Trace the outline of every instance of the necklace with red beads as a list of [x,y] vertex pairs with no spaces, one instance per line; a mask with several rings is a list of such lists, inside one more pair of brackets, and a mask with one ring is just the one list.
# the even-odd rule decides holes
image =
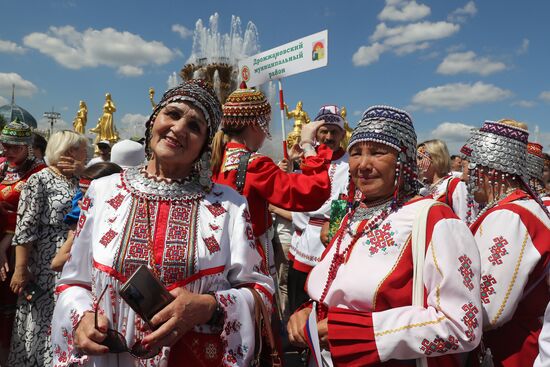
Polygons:
[[[392,205],[392,201],[389,200],[374,207],[376,215],[372,215],[368,218],[359,220],[355,234],[353,234],[350,228],[356,214],[356,210],[354,210],[345,217],[342,224],[335,236],[336,248],[329,267],[329,271],[325,285],[319,301],[320,304],[324,304],[325,299],[341,265],[347,262],[356,243],[364,234],[377,228],[388,216],[393,210]],[[346,248],[340,253],[343,238],[345,235],[345,231],[352,237],[350,242]]]

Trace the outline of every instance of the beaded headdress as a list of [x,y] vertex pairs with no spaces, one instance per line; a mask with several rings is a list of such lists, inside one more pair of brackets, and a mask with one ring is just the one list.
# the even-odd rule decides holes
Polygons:
[[222,128],[240,128],[248,126],[259,126],[268,137],[271,137],[269,130],[269,123],[271,119],[271,107],[265,95],[259,90],[247,88],[246,84],[242,82],[240,88],[232,92],[227,98],[223,107]]
[[200,185],[208,192],[211,188],[212,184],[211,180],[210,161],[211,154],[210,149],[211,143],[214,136],[218,129],[221,119],[221,105],[213,89],[205,80],[199,79],[191,79],[165,92],[161,100],[155,107],[154,111],[146,122],[145,143],[145,151],[147,156],[150,157],[150,143],[152,126],[159,112],[167,105],[174,102],[179,103],[188,102],[202,111],[207,122],[208,126],[208,135],[200,159],[196,161],[192,172],[191,173],[191,178],[199,181]]
[[339,107],[335,105],[325,105],[321,107],[319,112],[313,121],[318,121],[323,120],[325,125],[335,125],[339,127],[344,131],[344,127],[345,121],[341,115]]
[[544,164],[543,149],[542,145],[534,142],[529,142],[527,146],[527,179],[533,179],[542,180],[544,168]]
[[383,144],[397,150],[398,154],[396,169],[396,196],[400,196],[400,198],[395,197],[398,201],[405,196],[409,196],[418,192],[416,153],[416,147],[417,139],[411,116],[405,111],[389,106],[382,106],[378,105],[369,108],[365,111],[361,120],[353,132],[347,148],[349,152],[352,146],[360,142],[375,142]]
[[31,129],[26,123],[20,122],[17,119],[12,122],[4,126],[1,132],[0,137],[0,141],[1,143],[17,145],[28,145],[32,144],[32,133]]
[[468,145],[472,150],[470,159],[473,163],[508,174],[524,177],[526,172],[526,166],[525,166],[528,135],[528,131],[517,127],[494,121],[485,121],[481,129],[474,133]]

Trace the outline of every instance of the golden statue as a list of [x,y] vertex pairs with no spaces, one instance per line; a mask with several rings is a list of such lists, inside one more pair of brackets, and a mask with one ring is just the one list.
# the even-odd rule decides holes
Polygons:
[[149,88],[149,97],[152,107],[153,111],[155,109],[156,105],[156,103],[154,101],[154,97],[155,91],[153,87]]
[[95,133],[96,135],[94,142],[97,152],[97,143],[101,141],[109,141],[112,145],[119,140],[119,136],[114,124],[113,113],[117,110],[111,98],[111,94],[107,92],[105,103],[103,107],[103,115],[99,119],[96,127],[89,130],[91,133]]
[[349,125],[349,124],[346,118],[347,112],[345,107],[341,107],[341,115],[344,120],[345,137],[342,139],[341,144],[342,148],[347,149],[353,130]]
[[88,110],[85,102],[84,101],[80,101],[79,106],[79,110],[78,110],[75,118],[73,121],[73,125],[74,131],[81,134],[85,134],[85,130],[87,121],[87,114]]
[[302,126],[310,122],[310,119],[306,111],[302,109],[303,104],[302,101],[298,101],[296,107],[293,111],[289,111],[286,102],[284,105],[287,119],[295,119],[293,130],[288,134],[287,139],[287,144],[288,148],[290,148],[300,141]]

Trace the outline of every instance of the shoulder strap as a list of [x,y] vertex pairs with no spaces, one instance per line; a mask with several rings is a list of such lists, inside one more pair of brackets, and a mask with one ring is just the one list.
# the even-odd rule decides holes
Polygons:
[[247,152],[243,154],[242,154],[239,159],[239,164],[237,170],[236,183],[236,187],[237,191],[241,194],[243,193],[244,185],[245,185],[246,175],[247,169],[252,152]]
[[[413,285],[412,304],[420,307],[424,307],[424,295],[423,272],[425,257],[425,248],[428,212],[435,205],[439,204],[436,200],[431,200],[427,203],[418,211],[413,223],[412,234],[412,241],[411,246],[413,262]],[[427,360],[425,357],[416,360],[416,367],[428,367]]]

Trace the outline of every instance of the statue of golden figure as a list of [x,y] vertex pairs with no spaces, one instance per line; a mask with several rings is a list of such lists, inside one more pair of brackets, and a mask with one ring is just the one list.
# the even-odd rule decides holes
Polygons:
[[154,97],[155,91],[153,87],[149,88],[149,97],[152,107],[153,111],[155,109],[156,105],[156,103],[154,101]]
[[345,122],[344,124],[344,128],[346,132],[346,136],[342,139],[341,144],[342,148],[346,149],[349,143],[353,130],[349,125],[349,124],[346,118],[347,112],[345,107],[341,107],[341,115]]
[[295,110],[289,111],[286,102],[284,105],[287,119],[294,119],[294,126],[292,131],[288,134],[287,139],[287,144],[288,148],[290,148],[299,142],[302,128],[302,126],[310,122],[310,119],[306,111],[302,109],[303,105],[302,101],[298,101]]
[[111,98],[110,93],[107,93],[105,103],[103,107],[103,115],[99,119],[96,127],[90,130],[91,133],[95,133],[96,135],[94,142],[97,149],[97,143],[101,141],[109,141],[111,145],[115,143],[119,140],[119,136],[115,128],[113,114],[117,110]]
[[74,131],[81,134],[85,134],[85,130],[87,121],[87,116],[88,110],[85,102],[84,101],[80,101],[79,106],[79,110],[78,110],[75,118],[73,121],[73,125]]

